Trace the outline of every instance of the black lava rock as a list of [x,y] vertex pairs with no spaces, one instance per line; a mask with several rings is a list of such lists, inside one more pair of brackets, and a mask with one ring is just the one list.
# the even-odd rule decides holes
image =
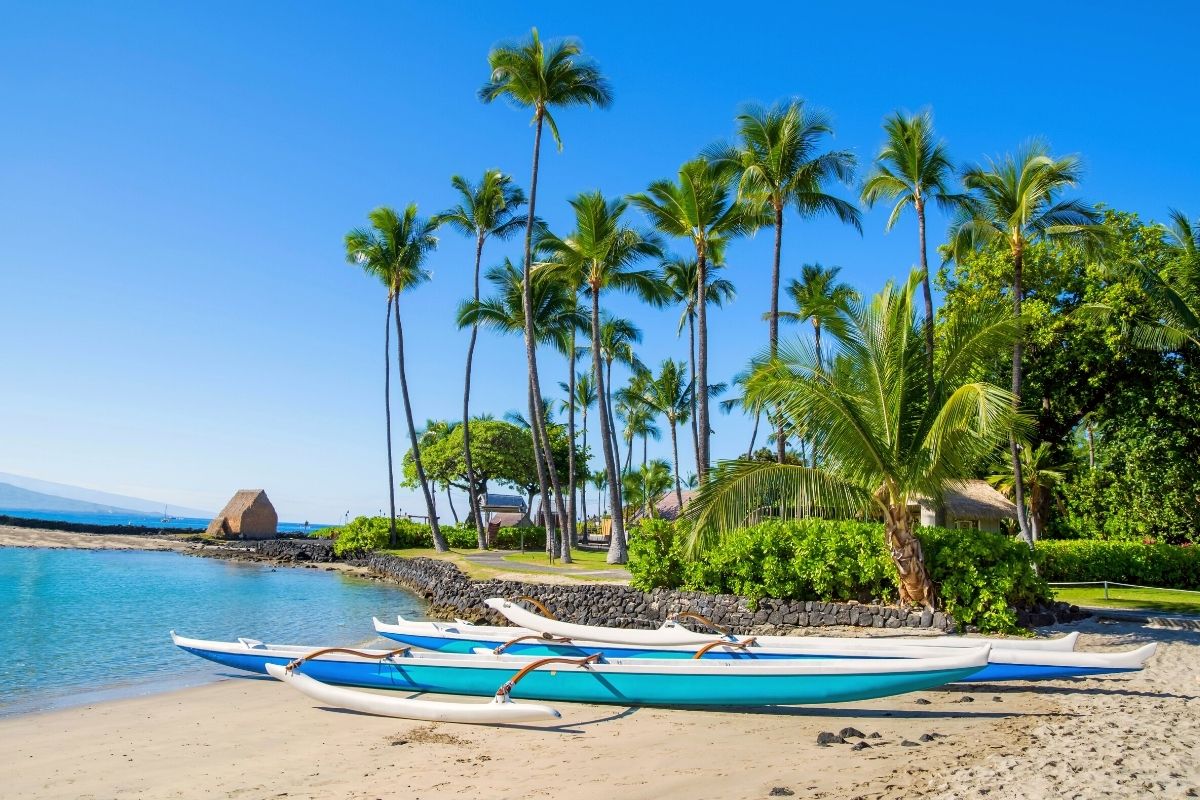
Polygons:
[[818,733],[817,740],[817,744],[821,745],[838,744],[844,744],[845,740],[842,736],[826,731]]
[[853,727],[846,727],[839,731],[839,736],[843,738],[848,738],[852,737],[859,738],[865,738],[865,734]]

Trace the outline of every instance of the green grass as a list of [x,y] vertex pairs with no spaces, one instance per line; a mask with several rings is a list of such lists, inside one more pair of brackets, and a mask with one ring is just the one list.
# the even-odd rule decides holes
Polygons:
[[1107,600],[1102,586],[1092,587],[1068,587],[1054,588],[1056,599],[1076,605],[1097,607],[1129,609],[1170,613],[1200,614],[1200,593],[1193,593],[1160,589],[1135,589],[1109,586]]
[[[591,570],[613,568],[606,561],[608,551],[596,551],[572,549],[572,561],[571,565],[562,565],[560,559],[555,559],[554,566],[560,566],[587,569]],[[549,558],[543,550],[537,552],[515,553],[504,557],[504,560],[519,564],[524,563],[529,564],[546,565],[550,564]]]
[[[431,548],[405,548],[403,549],[386,549],[379,552],[404,558],[424,557],[450,561],[471,578],[477,580],[488,580],[505,573],[521,573],[530,576],[529,580],[536,581],[538,576],[547,573],[522,568],[523,564],[547,564],[548,560],[544,552],[532,552],[505,557],[503,561],[510,562],[512,566],[501,569],[488,565],[478,563],[466,558],[466,554],[478,552],[474,550],[451,550],[445,553],[440,553]],[[601,569],[609,566],[604,561],[606,552],[573,551],[573,555],[583,560],[574,564],[574,568]],[[563,572],[554,574],[585,582],[610,579],[583,575],[571,576],[569,568],[564,568]],[[561,563],[556,559],[555,566]]]

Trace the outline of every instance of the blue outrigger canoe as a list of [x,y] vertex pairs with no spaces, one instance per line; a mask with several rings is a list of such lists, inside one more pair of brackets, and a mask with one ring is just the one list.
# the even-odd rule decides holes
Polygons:
[[294,665],[293,670],[323,683],[445,694],[491,696],[502,690],[513,697],[553,701],[672,706],[746,706],[838,703],[874,698],[931,688],[962,679],[983,668],[987,661],[988,646],[914,659],[801,659],[749,662],[732,660],[610,659],[594,654],[578,659],[536,659],[520,655],[462,654],[375,650],[324,652],[316,655],[312,647],[267,644],[249,639],[221,642],[183,638],[172,632],[172,642],[187,652],[236,669],[265,674],[267,664]]
[[[693,644],[666,645],[629,643],[638,634],[646,634],[645,639],[652,641],[654,632],[584,626],[588,638],[567,638],[527,628],[473,625],[462,621],[454,623],[411,621],[399,617],[396,625],[374,620],[375,629],[381,636],[416,647],[448,654],[501,652],[532,657],[556,656],[580,658],[597,652],[609,659],[695,659],[749,662],[788,659],[846,659],[856,661],[876,659],[918,659],[970,648],[971,639],[957,639],[954,644],[911,644],[902,638],[770,637],[736,637],[705,635]],[[1020,639],[1000,648],[992,642],[987,666],[958,681],[984,683],[1020,680],[1042,680],[1136,671],[1155,653],[1155,643],[1122,653],[1090,653],[1058,649],[1019,649]],[[695,635],[683,628],[671,635],[677,639]],[[628,640],[622,644],[605,640],[610,634]],[[498,611],[501,601],[487,601]],[[1068,637],[1072,646],[1077,634]]]

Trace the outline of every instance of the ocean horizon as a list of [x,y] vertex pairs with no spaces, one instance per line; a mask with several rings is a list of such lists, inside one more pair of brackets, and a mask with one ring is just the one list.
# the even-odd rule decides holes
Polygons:
[[[171,517],[167,520],[159,514],[132,512],[71,512],[0,508],[0,516],[7,516],[77,524],[116,526],[127,525],[168,529],[183,529],[206,528],[212,518],[190,517]],[[278,533],[304,533],[330,526],[326,523],[305,522],[288,522],[280,521],[277,526]]]

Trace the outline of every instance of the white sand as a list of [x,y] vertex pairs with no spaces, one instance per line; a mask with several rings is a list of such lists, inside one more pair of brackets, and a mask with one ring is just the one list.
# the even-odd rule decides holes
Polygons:
[[0,525],[0,547],[29,547],[63,549],[126,550],[185,550],[192,546],[186,542],[174,539],[135,535],[78,533],[46,529],[25,528]]
[[[1146,671],[1128,676],[944,690],[827,708],[791,708],[712,712],[557,704],[564,717],[561,725],[496,728],[407,722],[319,708],[302,696],[268,679],[245,678],[154,696],[0,720],[0,796],[11,797],[444,798],[733,798],[767,797],[773,787],[787,787],[798,797],[830,798],[999,797],[1183,797],[1200,789],[1200,700],[1200,634],[1088,623],[1082,648],[1123,648],[1154,638],[1166,643]],[[816,733],[848,726],[883,735],[871,749],[855,752],[847,745],[817,746]],[[899,744],[933,732],[944,734],[931,743]]]

